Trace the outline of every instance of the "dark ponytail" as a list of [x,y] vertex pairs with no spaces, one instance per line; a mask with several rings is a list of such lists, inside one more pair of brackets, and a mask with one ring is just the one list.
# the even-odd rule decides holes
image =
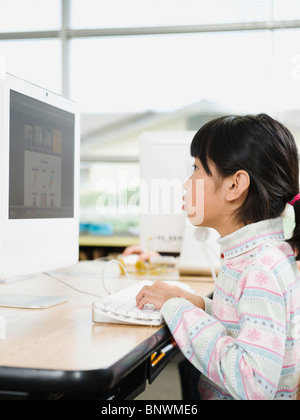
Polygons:
[[[265,114],[257,115],[235,116],[222,117],[209,122],[196,133],[191,145],[191,156],[199,158],[207,174],[212,175],[209,165],[213,163],[219,174],[223,178],[230,176],[241,169],[247,171],[250,177],[250,185],[247,198],[243,204],[237,211],[234,216],[237,221],[246,224],[255,223],[263,220],[275,218],[282,215],[287,205],[299,192],[299,171],[297,147],[293,135],[285,126]],[[293,235],[288,241],[293,247],[299,260],[300,258],[300,200],[294,204],[296,226]]]
[[294,206],[295,218],[295,226],[293,234],[291,238],[286,241],[293,247],[293,248],[295,252],[297,261],[298,260],[300,260],[300,200],[294,203],[293,208]]

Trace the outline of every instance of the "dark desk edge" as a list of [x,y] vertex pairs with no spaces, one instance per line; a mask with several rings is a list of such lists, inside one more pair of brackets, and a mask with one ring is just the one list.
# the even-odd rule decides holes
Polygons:
[[7,391],[20,392],[24,391],[29,392],[34,392],[57,393],[61,392],[68,393],[102,393],[107,392],[114,388],[118,383],[135,369],[149,357],[159,347],[170,340],[171,334],[167,326],[163,325],[158,331],[113,365],[106,369],[100,369],[81,371],[71,371],[10,367],[0,367],[0,390]]
[[[77,371],[54,370],[11,367],[4,367],[0,366],[0,391],[27,392],[60,393],[102,393],[109,392],[123,379],[149,358],[153,352],[170,340],[172,336],[168,327],[164,325],[156,332],[117,362],[113,365],[106,369],[100,369]],[[212,298],[213,293],[207,296]]]

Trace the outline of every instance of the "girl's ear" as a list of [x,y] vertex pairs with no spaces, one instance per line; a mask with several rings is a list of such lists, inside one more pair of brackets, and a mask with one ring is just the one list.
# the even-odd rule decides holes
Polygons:
[[233,201],[237,200],[248,191],[250,184],[250,178],[249,173],[243,170],[240,170],[228,178],[228,184],[226,196],[227,201]]

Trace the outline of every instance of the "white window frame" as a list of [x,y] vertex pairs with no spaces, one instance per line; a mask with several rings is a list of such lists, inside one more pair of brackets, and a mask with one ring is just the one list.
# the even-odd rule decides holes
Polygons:
[[266,30],[271,31],[287,29],[296,29],[300,28],[300,20],[276,21],[272,20],[260,22],[250,22],[222,24],[194,25],[153,27],[104,28],[84,29],[71,29],[70,25],[71,19],[71,0],[61,0],[61,25],[59,30],[24,32],[0,33],[0,40],[13,40],[36,39],[59,39],[61,42],[62,66],[61,70],[62,78],[62,95],[70,98],[70,41],[75,38],[104,37],[110,37],[155,35],[201,33],[236,31],[257,31]]

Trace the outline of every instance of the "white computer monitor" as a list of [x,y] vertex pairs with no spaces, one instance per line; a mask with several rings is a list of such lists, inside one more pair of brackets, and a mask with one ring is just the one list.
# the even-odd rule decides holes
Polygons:
[[195,131],[165,132],[148,132],[143,134],[140,139],[140,244],[143,249],[155,250],[161,253],[180,254],[179,263],[179,269],[182,274],[201,275],[211,275],[212,271],[218,271],[220,263],[219,246],[216,242],[220,235],[214,229],[191,226],[186,214],[182,209],[182,197],[184,193],[183,184],[191,175],[193,171],[194,159],[190,154],[190,147]]
[[181,249],[185,223],[186,225],[186,216],[182,210],[182,196],[184,192],[183,187],[184,182],[191,174],[194,160],[190,155],[190,144],[195,133],[189,131],[185,132],[148,132],[141,135],[140,143],[140,244],[145,249],[149,248],[159,252],[174,253],[179,253]]
[[65,98],[8,74],[0,80],[0,281],[4,281],[73,265],[78,261],[79,247],[79,147],[80,143],[79,132],[79,109],[77,104]]

